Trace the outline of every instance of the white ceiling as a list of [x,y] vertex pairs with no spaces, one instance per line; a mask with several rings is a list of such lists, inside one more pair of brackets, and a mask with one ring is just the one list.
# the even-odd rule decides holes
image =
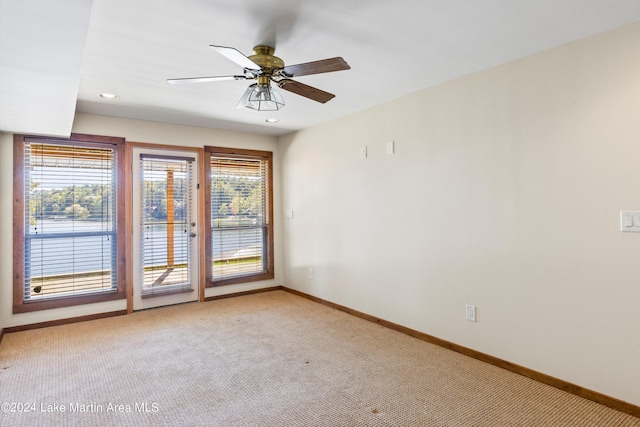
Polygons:
[[[276,135],[312,126],[467,74],[636,21],[640,20],[640,2],[636,0],[399,0],[389,1],[351,0],[0,0],[0,131],[62,135],[70,133],[75,112],[98,114]],[[351,65],[351,70],[297,78],[301,82],[335,94],[336,98],[323,105],[283,90],[286,106],[274,114],[234,108],[250,81],[230,81],[184,85],[167,85],[167,78],[242,74],[240,67],[207,47],[211,44],[234,47],[249,56],[257,44],[276,45],[276,54],[288,65],[341,56]],[[112,102],[97,97],[100,92],[116,93],[120,98]],[[270,116],[280,120],[276,125],[264,123]]]

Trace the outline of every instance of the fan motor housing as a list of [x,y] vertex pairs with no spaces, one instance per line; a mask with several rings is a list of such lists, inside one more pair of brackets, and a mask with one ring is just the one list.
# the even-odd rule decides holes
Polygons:
[[255,54],[248,57],[248,58],[261,67],[265,72],[270,74],[276,69],[281,69],[285,67],[284,61],[280,58],[273,55],[275,49],[269,46],[261,45],[254,47]]

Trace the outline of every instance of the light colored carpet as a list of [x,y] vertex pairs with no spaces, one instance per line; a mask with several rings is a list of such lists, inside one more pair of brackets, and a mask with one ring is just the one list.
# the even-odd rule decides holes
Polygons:
[[[0,403],[15,403],[13,409],[26,405],[32,412],[0,412],[0,426],[424,426],[640,426],[639,419],[448,350],[315,303],[281,290],[229,299],[149,310],[119,317],[8,334],[0,347]],[[44,412],[57,407],[67,412]]]

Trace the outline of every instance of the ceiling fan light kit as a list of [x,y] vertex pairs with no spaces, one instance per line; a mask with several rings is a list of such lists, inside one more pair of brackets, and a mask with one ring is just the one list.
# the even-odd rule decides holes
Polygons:
[[280,93],[274,88],[269,85],[251,84],[240,101],[237,106],[237,108],[245,107],[251,109],[259,111],[277,111],[284,107],[284,100]]
[[261,111],[276,111],[285,106],[282,95],[271,85],[272,81],[280,88],[318,102],[325,103],[332,99],[335,95],[291,79],[295,77],[350,69],[349,65],[340,57],[287,66],[281,58],[274,56],[275,49],[269,46],[261,45],[254,47],[255,54],[247,57],[235,48],[211,45],[209,46],[222,55],[243,67],[243,75],[203,77],[168,79],[167,82],[173,84],[206,82],[230,80],[257,80],[258,82],[250,85],[238,103],[237,108],[245,107],[251,109]]

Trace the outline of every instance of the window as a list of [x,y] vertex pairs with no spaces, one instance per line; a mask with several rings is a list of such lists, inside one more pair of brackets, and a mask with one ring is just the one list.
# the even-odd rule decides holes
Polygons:
[[273,265],[272,153],[263,151],[222,148],[218,147],[205,147],[205,158],[209,166],[206,201],[207,228],[206,233],[206,286],[216,286],[274,278]]
[[124,266],[120,261],[124,256],[124,162],[124,139],[73,134],[70,139],[32,137],[16,135],[14,145],[14,312],[23,312],[124,298]]

